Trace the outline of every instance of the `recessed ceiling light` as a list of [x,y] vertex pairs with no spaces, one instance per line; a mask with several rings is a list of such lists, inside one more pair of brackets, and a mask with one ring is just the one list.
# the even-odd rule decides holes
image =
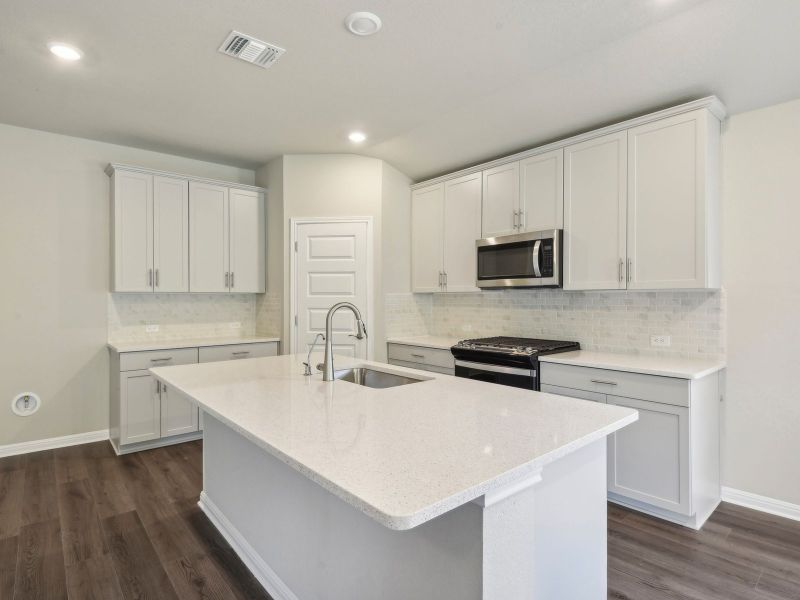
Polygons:
[[70,45],[57,42],[48,43],[48,48],[53,54],[62,59],[69,61],[76,61],[82,58],[82,52],[77,48]]
[[364,133],[356,131],[357,132],[351,132],[348,137],[350,141],[356,143],[360,143],[366,140],[366,136]]
[[348,30],[355,35],[364,36],[368,36],[376,33],[381,29],[382,25],[381,19],[375,14],[368,12],[354,12],[345,19],[345,24]]

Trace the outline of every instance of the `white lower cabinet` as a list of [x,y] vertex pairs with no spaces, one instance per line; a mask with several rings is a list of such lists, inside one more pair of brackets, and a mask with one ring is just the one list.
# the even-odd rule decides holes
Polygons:
[[118,454],[122,454],[199,438],[202,430],[202,418],[196,405],[176,390],[157,381],[149,372],[150,367],[190,364],[278,355],[278,341],[273,341],[197,347],[169,348],[158,350],[119,352],[111,348],[110,422],[109,426],[111,442]]
[[388,363],[394,365],[401,366],[445,374],[454,375],[455,371],[454,357],[449,349],[435,348],[396,343],[388,343],[387,347]]
[[160,425],[160,400],[156,381],[147,370],[125,372],[118,376],[121,378],[121,423],[120,444],[132,444],[157,439],[161,436]]
[[692,515],[690,496],[689,433],[689,408],[612,396],[608,395],[606,403],[636,409],[639,413],[639,420],[608,437],[608,491],[655,506],[686,515]]
[[160,419],[161,437],[166,437],[199,431],[199,420],[198,409],[196,405],[180,394],[171,391],[167,385],[156,382],[156,386],[160,396]]
[[[542,362],[541,367],[541,391],[566,396],[632,408],[638,411],[638,420],[609,436],[607,454],[608,460],[607,475],[609,500],[698,530],[720,502],[719,445],[719,408],[718,377],[717,373],[698,379],[690,380]],[[638,398],[625,397],[599,391],[598,388],[636,394]]]

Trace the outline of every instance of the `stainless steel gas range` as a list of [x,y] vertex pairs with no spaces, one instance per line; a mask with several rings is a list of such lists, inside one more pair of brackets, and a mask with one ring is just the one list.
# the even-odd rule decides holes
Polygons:
[[491,337],[486,338],[463,340],[451,348],[455,361],[455,376],[515,387],[536,390],[540,389],[539,362],[538,357],[542,355],[579,350],[581,345],[577,342],[507,337]]

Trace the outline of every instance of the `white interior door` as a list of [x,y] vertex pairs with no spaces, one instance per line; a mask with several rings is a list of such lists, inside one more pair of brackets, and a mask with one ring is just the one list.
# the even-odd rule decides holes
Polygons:
[[189,292],[189,243],[188,228],[189,224],[188,209],[188,180],[166,177],[155,177],[153,185],[154,195],[154,224],[153,245],[155,274],[154,278],[155,292]]
[[265,233],[266,223],[264,195],[258,192],[231,188],[230,193],[230,288],[232,292],[243,293],[265,293],[266,275],[265,257],[266,239]]
[[[369,278],[367,254],[371,250],[368,246],[368,223],[354,222],[301,223],[296,225],[295,275],[296,326],[294,347],[296,352],[307,352],[316,335],[325,332],[326,315],[330,307],[339,302],[345,301],[353,303],[360,310],[370,335],[372,331],[368,302],[369,298],[368,287]],[[356,323],[353,312],[342,308],[334,317],[332,342],[334,353],[367,359],[368,339],[358,340],[353,336],[357,333]]]
[[189,188],[190,256],[190,292],[227,292],[229,288],[229,188],[192,181]]

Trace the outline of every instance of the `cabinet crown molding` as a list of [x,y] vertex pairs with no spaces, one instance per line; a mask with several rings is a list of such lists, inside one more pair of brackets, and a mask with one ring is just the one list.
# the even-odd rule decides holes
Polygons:
[[453,172],[412,184],[411,189],[413,190],[439,183],[455,178],[497,167],[512,162],[517,161],[595,138],[632,128],[669,117],[701,109],[706,109],[720,121],[724,121],[727,116],[727,109],[717,96],[712,95],[702,98],[619,122],[598,129],[592,130],[490,161],[478,164]]
[[269,190],[266,188],[228,181],[194,176],[159,170],[143,167],[118,163],[109,163],[104,171],[110,178],[116,170],[142,173],[156,176],[178,178],[214,185],[218,185],[233,188],[265,193]]

